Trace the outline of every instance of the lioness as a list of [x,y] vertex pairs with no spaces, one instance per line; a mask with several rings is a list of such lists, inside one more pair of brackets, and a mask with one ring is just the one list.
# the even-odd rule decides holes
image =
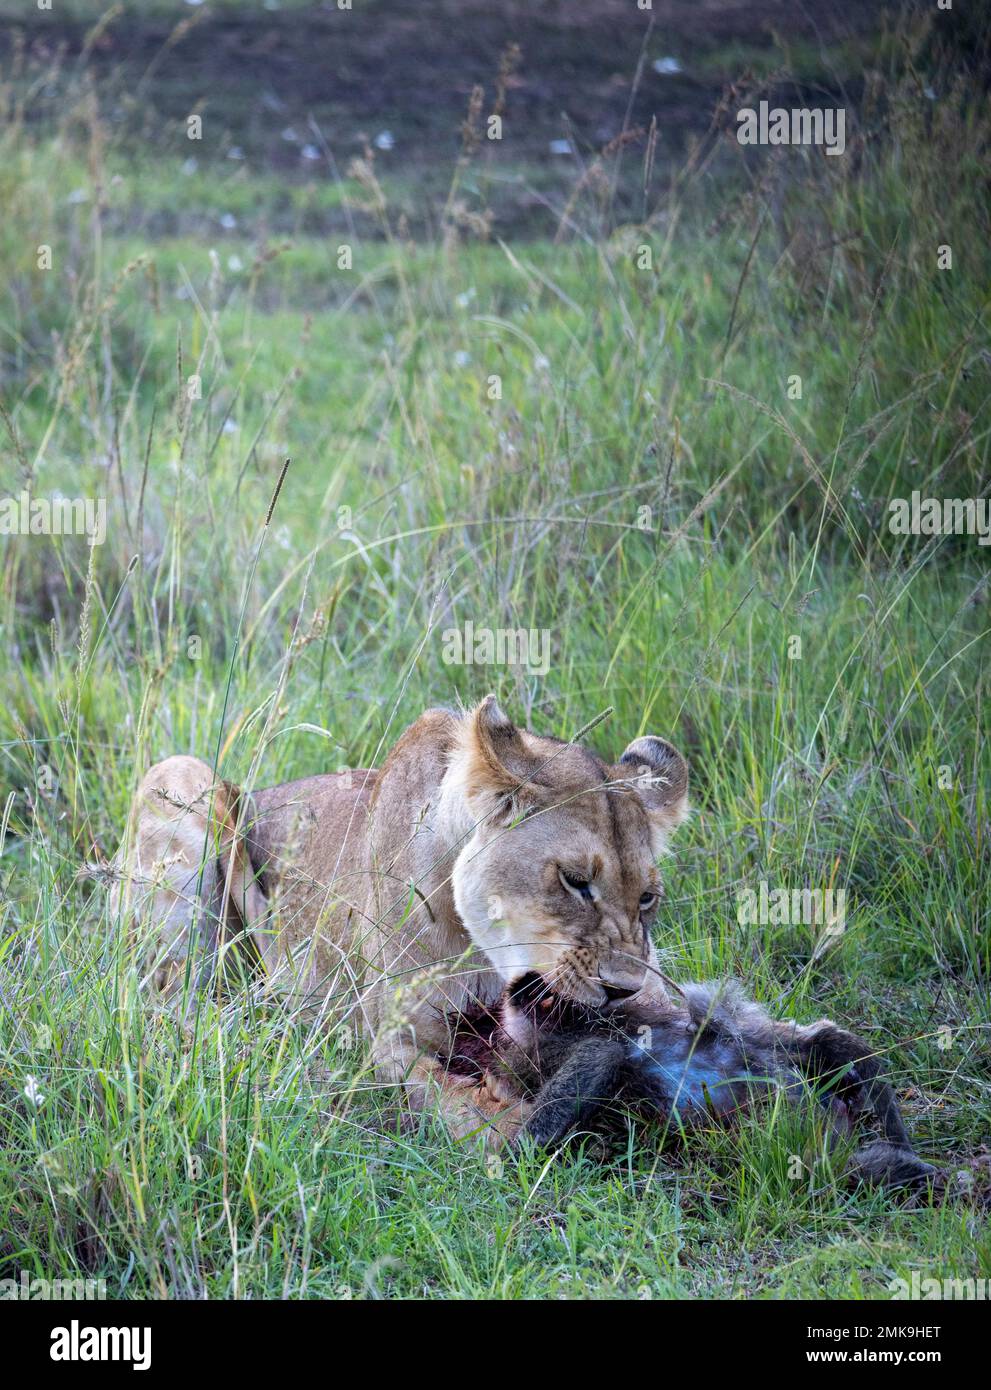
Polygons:
[[317,776],[254,792],[216,781],[208,764],[188,756],[169,757],[144,775],[133,804],[129,832],[116,860],[115,911],[150,924],[149,981],[166,997],[188,997],[191,940],[202,945],[200,963],[213,970],[220,949],[238,937],[251,945],[266,976],[301,1008],[360,1011],[378,1078],[402,1085],[411,1108],[420,1110],[433,1098],[455,1136],[490,1126],[497,1139],[514,1134],[520,1113],[482,1085],[447,1075],[437,1060],[450,1050],[448,1017],[472,999],[494,1004],[507,984],[536,973],[559,998],[599,1009],[636,994],[661,1006],[668,1004],[650,937],[660,886],[657,864],[671,831],[687,816],[687,766],[678,752],[661,737],[638,737],[612,766],[578,744],[516,729],[490,695],[468,713],[431,709],[405,731],[379,770]]

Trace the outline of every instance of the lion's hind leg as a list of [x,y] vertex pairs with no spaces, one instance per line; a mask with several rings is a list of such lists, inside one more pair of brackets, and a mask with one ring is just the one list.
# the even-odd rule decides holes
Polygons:
[[237,791],[229,783],[216,779],[205,761],[179,754],[154,765],[142,779],[132,804],[127,837],[115,860],[116,881],[111,900],[111,916],[135,931],[143,983],[171,1006],[189,994],[190,989],[213,978],[220,949],[263,917],[267,906],[254,878],[242,839],[237,834]]

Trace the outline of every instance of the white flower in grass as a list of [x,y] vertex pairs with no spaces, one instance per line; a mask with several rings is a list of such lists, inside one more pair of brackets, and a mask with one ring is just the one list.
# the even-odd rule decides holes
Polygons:
[[198,168],[198,160],[194,157],[190,157],[185,160],[181,166],[182,175],[189,176],[195,173]]
[[468,352],[461,350],[454,353],[454,362],[457,367],[464,368],[470,365],[471,357]]
[[654,61],[652,65],[655,72],[662,75],[676,75],[682,71],[682,66],[677,58],[670,56],[665,56]]
[[394,148],[395,140],[391,131],[387,130],[383,130],[376,135],[373,142],[376,148],[383,151],[388,151]]
[[46,1098],[41,1091],[36,1077],[28,1073],[25,1078],[25,1084],[23,1093],[28,1102],[38,1109],[42,1106]]
[[573,153],[573,147],[570,140],[561,138],[549,141],[549,148],[551,153],[557,155],[568,155]]
[[233,230],[237,225],[237,220],[235,216],[229,212],[221,215],[219,220],[221,227],[227,230]]
[[301,157],[306,160],[314,161],[320,159],[320,150],[314,144],[307,144],[302,147],[301,153]]

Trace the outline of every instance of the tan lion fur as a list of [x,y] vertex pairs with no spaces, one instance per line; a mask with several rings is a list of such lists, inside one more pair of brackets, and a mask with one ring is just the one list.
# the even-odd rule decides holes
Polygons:
[[[526,972],[539,972],[560,996],[593,1006],[633,990],[661,1005],[667,1002],[649,932],[655,905],[641,911],[641,896],[660,888],[656,864],[670,833],[687,815],[687,765],[663,739],[643,736],[610,766],[583,747],[514,728],[491,696],[466,714],[438,708],[425,713],[399,738],[380,770],[316,776],[249,793],[215,780],[207,763],[188,756],[167,758],[144,775],[134,799],[128,834],[118,856],[114,912],[148,925],[149,981],[168,997],[188,997],[186,964],[192,940],[199,941],[208,976],[220,951],[240,938],[257,954],[271,987],[299,1008],[329,1017],[358,1011],[380,1080],[403,1085],[410,1106],[421,1109],[433,1095],[455,1133],[467,1133],[488,1121],[505,1134],[517,1123],[500,1098],[446,1077],[437,1062],[449,1045],[448,1015],[473,1000],[494,1003],[505,985]],[[589,883],[577,892],[561,873]]]

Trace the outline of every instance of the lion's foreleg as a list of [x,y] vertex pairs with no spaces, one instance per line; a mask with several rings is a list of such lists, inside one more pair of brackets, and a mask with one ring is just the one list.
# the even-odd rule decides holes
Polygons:
[[483,1139],[487,1149],[495,1149],[516,1140],[525,1122],[529,1108],[526,1102],[468,1078],[451,1076],[437,1060],[424,1054],[411,1042],[392,1037],[383,1039],[374,1052],[376,1075],[381,1083],[400,1086],[406,1116],[414,1122],[420,1115],[435,1114],[452,1138],[458,1140]]

